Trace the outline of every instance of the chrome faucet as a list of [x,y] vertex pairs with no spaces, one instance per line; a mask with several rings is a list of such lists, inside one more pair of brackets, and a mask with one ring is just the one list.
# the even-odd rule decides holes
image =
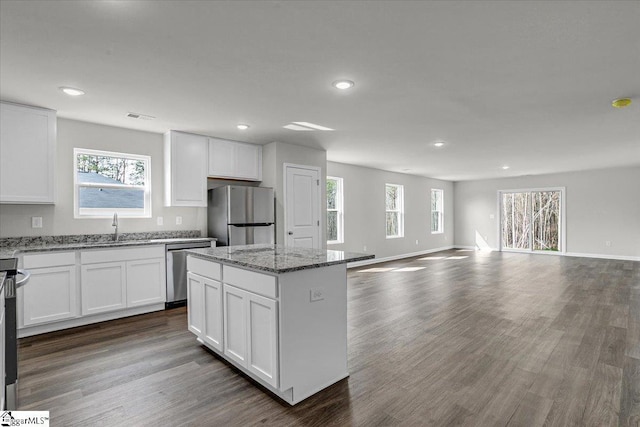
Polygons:
[[118,241],[118,218],[117,211],[115,214],[114,212],[112,226],[116,228],[115,229],[113,237],[113,241]]

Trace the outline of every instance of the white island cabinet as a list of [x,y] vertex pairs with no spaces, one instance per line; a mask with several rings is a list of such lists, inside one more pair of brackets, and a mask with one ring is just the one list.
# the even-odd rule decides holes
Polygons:
[[197,336],[197,340],[234,365],[287,402],[293,405],[348,376],[347,361],[347,311],[346,262],[357,261],[374,257],[370,255],[266,245],[250,245],[189,250],[187,263],[189,282],[188,311],[188,329]]

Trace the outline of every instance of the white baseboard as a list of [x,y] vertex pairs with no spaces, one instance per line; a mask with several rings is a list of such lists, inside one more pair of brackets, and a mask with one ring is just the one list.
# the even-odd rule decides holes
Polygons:
[[[347,264],[347,268],[354,268],[368,265],[375,264],[423,255],[453,249],[480,250],[474,246],[452,245],[454,246],[449,246],[432,249],[410,253],[396,255],[387,257],[377,258],[350,263]],[[548,253],[548,255],[580,257],[606,259],[630,261],[640,261],[640,257],[635,256],[615,255],[598,254],[565,252],[566,253],[556,252]],[[523,253],[525,252],[509,251],[504,252],[519,253]],[[498,251],[498,248],[490,248],[491,251]],[[533,254],[541,254],[540,253],[530,252]]]
[[567,252],[563,255],[567,256],[576,257],[596,258],[603,259],[621,260],[628,261],[640,261],[640,257],[636,256],[615,255],[603,254],[581,253]]
[[456,246],[447,246],[438,248],[425,250],[416,252],[396,255],[387,257],[379,258],[375,258],[362,261],[353,262],[347,264],[347,268],[352,268],[391,261],[407,258],[448,250],[453,249],[458,247]]
[[[475,246],[467,246],[455,245],[454,248],[457,249],[473,250],[477,250],[479,249]],[[491,250],[496,250],[492,248]]]

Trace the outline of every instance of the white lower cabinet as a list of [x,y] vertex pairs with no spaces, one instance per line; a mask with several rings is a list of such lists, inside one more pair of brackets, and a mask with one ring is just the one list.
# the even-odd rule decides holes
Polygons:
[[224,283],[223,291],[224,299],[224,354],[238,363],[272,386],[278,387],[277,340],[278,333],[277,326],[277,301],[235,287]]
[[205,277],[189,272],[187,274],[187,292],[188,330],[200,338],[204,329],[204,283]]
[[247,340],[248,344],[247,355],[247,368],[256,375],[274,387],[278,387],[278,369],[277,350],[278,340],[277,317],[277,301],[256,294],[248,293],[247,306]]
[[222,293],[222,284],[216,280],[204,279],[204,300],[205,304],[204,319],[204,329],[202,337],[205,343],[220,351],[223,351],[223,324]]
[[23,326],[29,326],[77,317],[78,313],[76,301],[77,292],[76,266],[61,266],[36,269],[30,270],[31,277],[27,286],[21,288],[23,300]]
[[157,303],[164,303],[166,300],[166,280],[165,273],[166,263],[164,258],[149,259],[132,261],[126,263],[126,303],[127,307],[133,307]]
[[[245,369],[256,377],[275,388],[279,387],[278,334],[278,302],[275,298],[277,294],[277,283],[275,277],[202,260],[194,257],[188,257],[188,329],[193,333],[207,346],[220,352],[232,363]],[[263,295],[273,296],[273,299]]]
[[87,315],[118,310],[126,308],[126,264],[123,262],[114,262],[112,263],[106,263],[83,265],[81,269],[82,299],[82,315]]
[[79,312],[77,302],[78,291],[77,276],[77,269],[75,263],[75,253],[71,252],[64,253],[25,255],[23,259],[23,266],[30,271],[31,275],[28,285],[18,289],[18,327],[34,326],[79,317]]
[[166,302],[166,287],[164,247],[159,246],[85,251],[80,252],[81,273],[82,315],[88,315],[162,303]]
[[247,367],[247,308],[248,292],[236,288],[231,286],[225,285],[223,289],[224,313],[224,354],[241,366]]
[[222,286],[220,282],[188,271],[187,291],[188,311],[188,330],[195,334],[200,339],[205,343],[219,351],[223,352]]

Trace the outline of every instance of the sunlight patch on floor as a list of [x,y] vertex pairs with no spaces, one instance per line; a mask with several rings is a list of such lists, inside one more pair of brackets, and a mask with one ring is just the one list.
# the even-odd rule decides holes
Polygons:
[[464,259],[469,257],[467,256],[451,256],[449,257],[445,258],[447,259]]
[[394,269],[393,272],[411,272],[421,270],[427,268],[425,267],[406,267],[404,268]]
[[393,268],[368,268],[370,269],[361,270],[357,271],[360,273],[375,272],[387,272],[395,269]]
[[420,258],[417,260],[436,260],[445,259],[445,257],[441,256],[433,256],[435,257],[430,257]]

